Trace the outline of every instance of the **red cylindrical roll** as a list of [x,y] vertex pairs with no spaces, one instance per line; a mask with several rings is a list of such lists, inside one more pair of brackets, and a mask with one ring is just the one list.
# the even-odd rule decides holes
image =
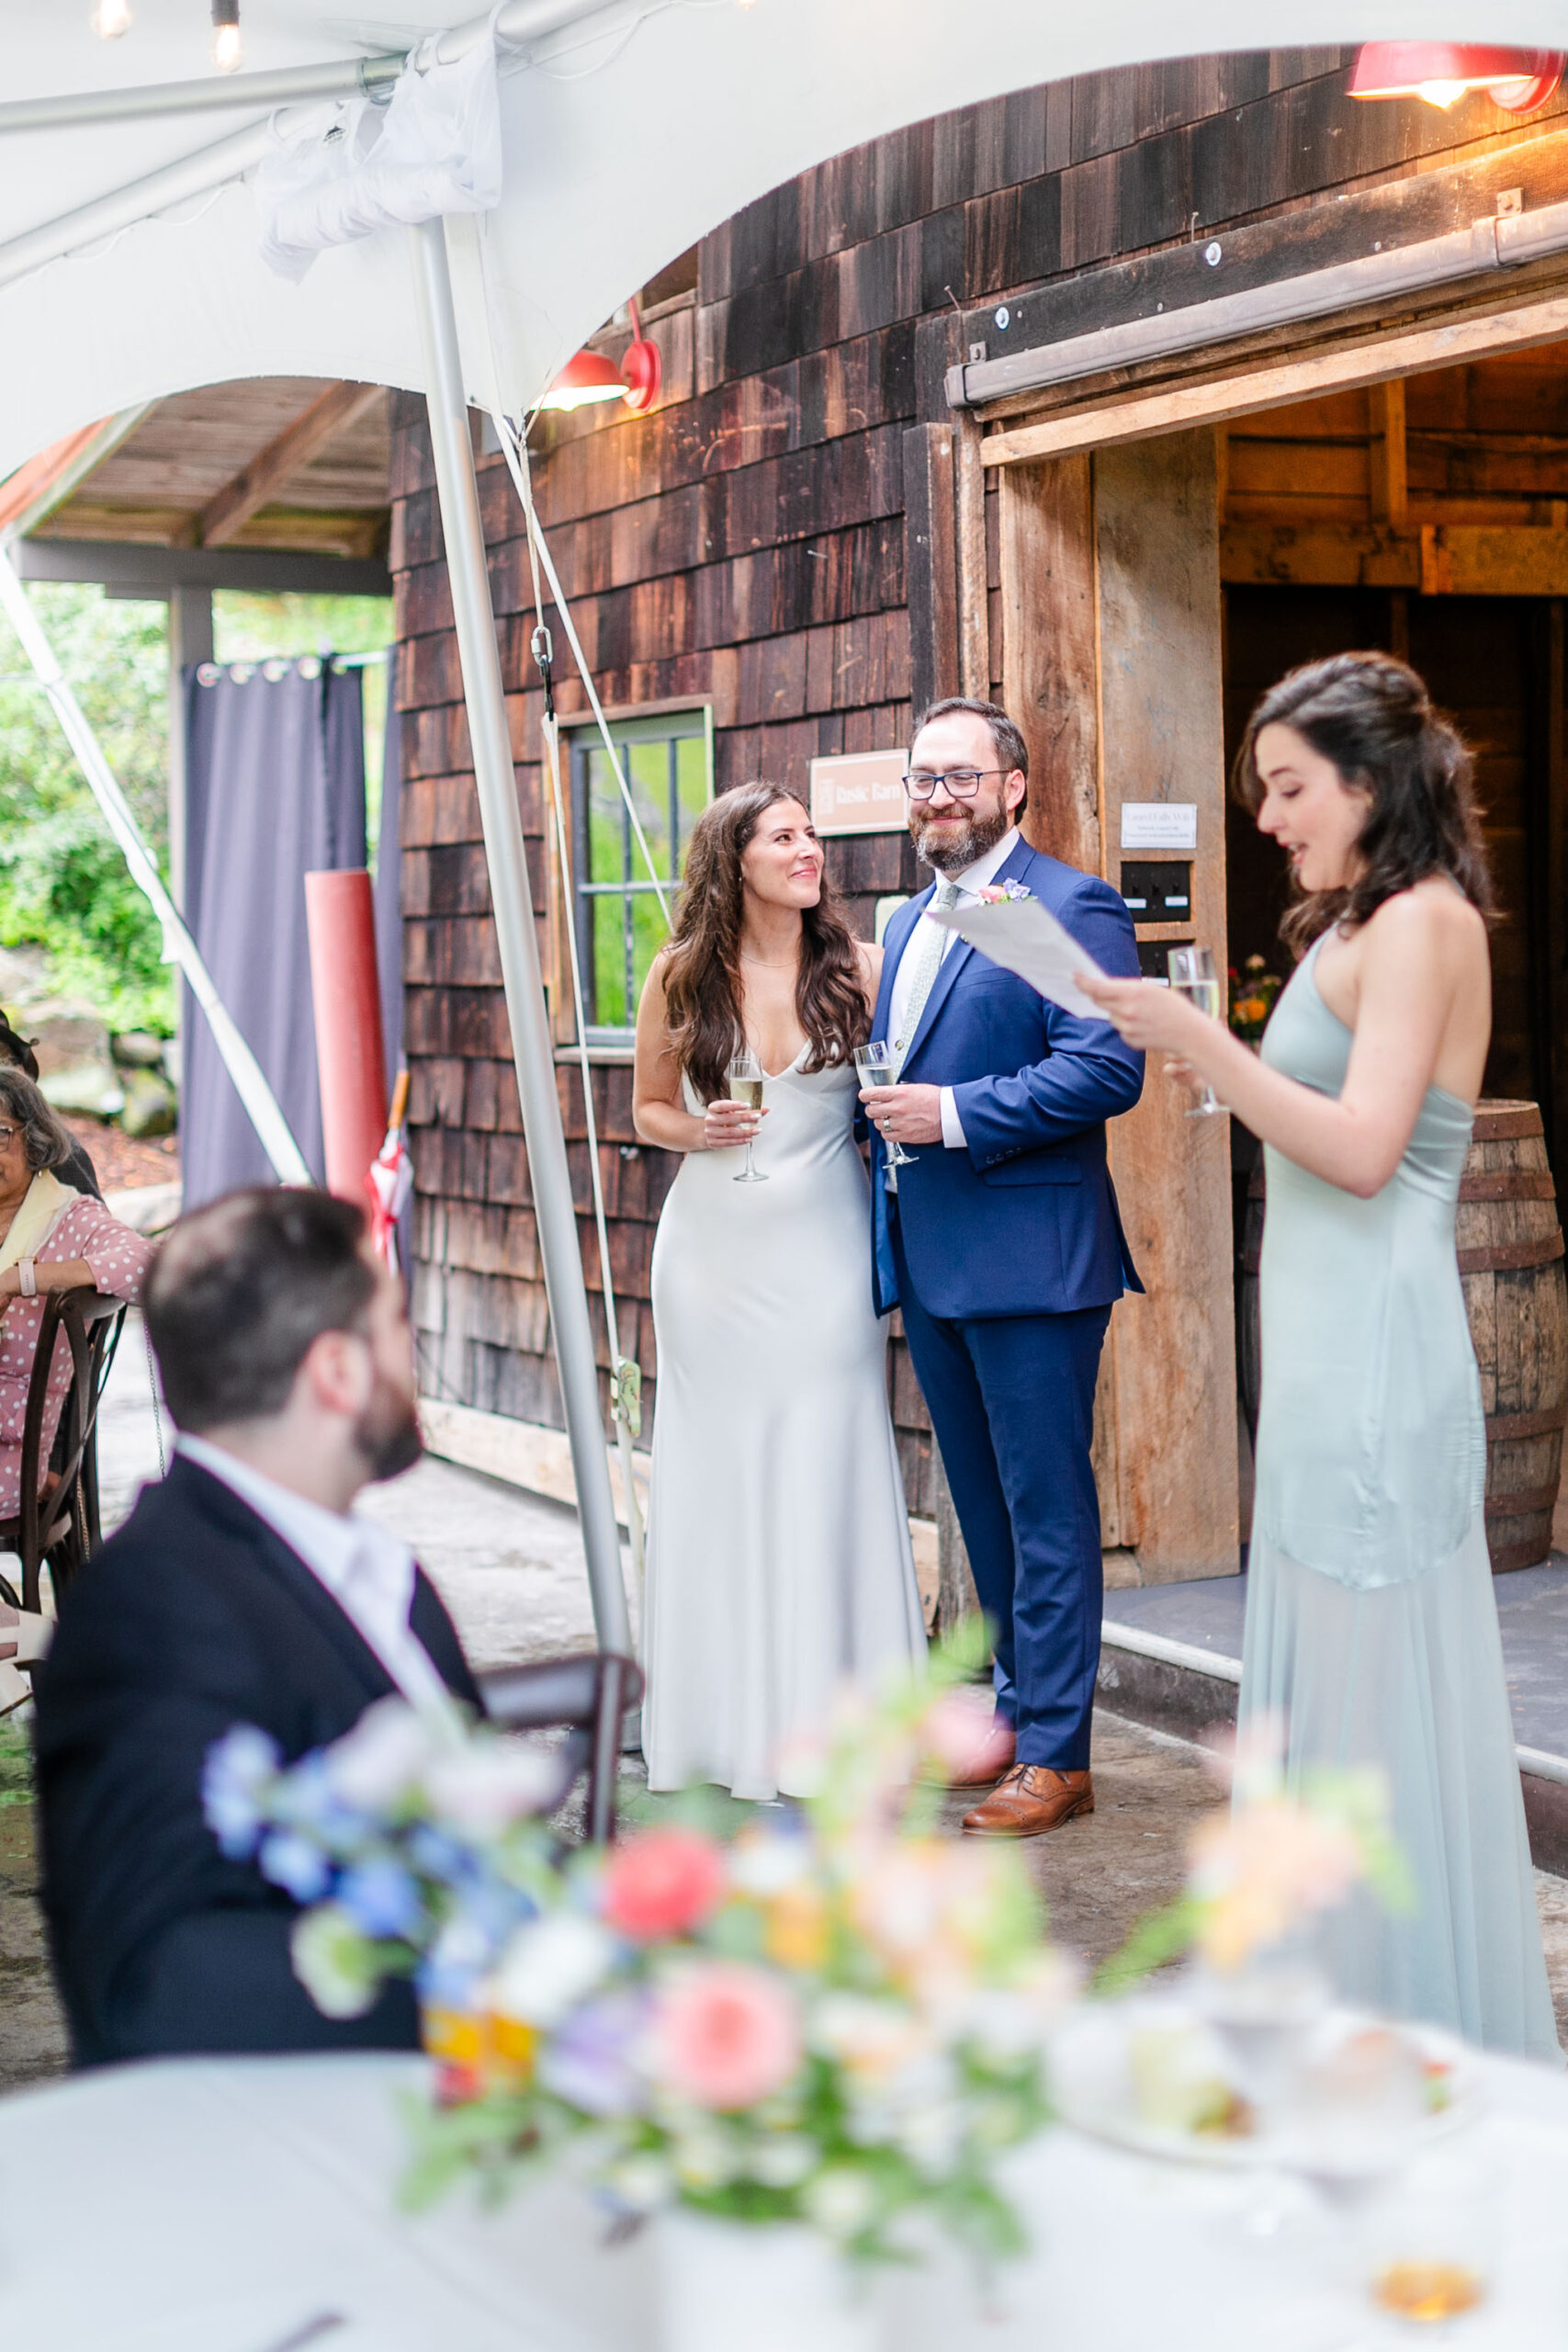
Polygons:
[[365,1208],[369,1204],[368,1170],[384,1139],[388,1105],[370,875],[363,868],[309,873],[304,876],[328,1189]]

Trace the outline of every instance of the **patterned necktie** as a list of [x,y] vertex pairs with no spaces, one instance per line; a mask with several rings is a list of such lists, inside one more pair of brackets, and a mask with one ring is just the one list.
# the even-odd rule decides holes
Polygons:
[[[934,923],[923,926],[900,1035],[894,1042],[896,1078],[900,1073],[937,976],[951,934]],[[949,910],[956,905],[961,892],[956,882],[944,878],[938,882],[932,904],[935,909]]]

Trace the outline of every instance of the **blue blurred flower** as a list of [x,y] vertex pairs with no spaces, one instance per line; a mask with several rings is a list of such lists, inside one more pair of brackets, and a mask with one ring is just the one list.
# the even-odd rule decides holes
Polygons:
[[423,1876],[453,1887],[461,1886],[472,1877],[474,1867],[470,1855],[454,1838],[422,1822],[412,1829],[406,1845],[411,1865]]
[[272,1739],[253,1724],[238,1724],[209,1748],[202,1773],[203,1813],[224,1854],[231,1860],[246,1860],[254,1853],[264,1823],[262,1796],[281,1765],[281,1750]]
[[534,1900],[521,1890],[495,1878],[486,1877],[472,1880],[458,1890],[459,1907],[465,1919],[482,1936],[492,1953],[498,1952],[522,1923],[536,1915],[537,1906]]
[[376,1939],[410,1936],[422,1921],[422,1907],[415,1882],[405,1869],[387,1856],[358,1862],[343,1875],[334,1893],[338,1905],[364,1933]]
[[288,1892],[300,1904],[313,1904],[326,1893],[332,1882],[332,1867],[326,1856],[305,1838],[293,1831],[273,1830],[263,1839],[257,1859],[264,1875]]
[[278,1823],[292,1827],[339,1854],[353,1853],[375,1833],[371,1817],[345,1804],[336,1792],[325,1752],[315,1749],[288,1770],[277,1792],[273,1811]]

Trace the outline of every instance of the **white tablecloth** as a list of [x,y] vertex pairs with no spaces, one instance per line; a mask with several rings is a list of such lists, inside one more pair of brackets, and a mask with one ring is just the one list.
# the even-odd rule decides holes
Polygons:
[[[340,2312],[347,2324],[320,2339],[325,2352],[651,2352],[654,2345],[652,2260],[645,2240],[607,2252],[591,2206],[565,2186],[540,2190],[494,2216],[478,2212],[466,2194],[415,2220],[397,2211],[393,2188],[404,2154],[398,2100],[422,2083],[419,2060],[354,2058],[168,2062],[105,2073],[0,2099],[0,2345],[27,2352],[265,2352],[317,2312]],[[886,2282],[893,2352],[1356,2352],[1390,2340],[1372,2324],[1328,2238],[1308,2228],[1284,2248],[1252,2252],[1237,2226],[1237,2177],[1149,2165],[1063,2131],[1049,2132],[1018,2160],[1040,2243],[1006,2282],[1001,2313],[979,2314],[963,2271],[947,2260]],[[1457,2333],[1467,2352],[1563,2352],[1568,2346],[1568,2081],[1545,2070],[1494,2061],[1487,2065],[1488,2111],[1463,2140],[1496,2180],[1503,2225],[1499,2273],[1490,2304]]]

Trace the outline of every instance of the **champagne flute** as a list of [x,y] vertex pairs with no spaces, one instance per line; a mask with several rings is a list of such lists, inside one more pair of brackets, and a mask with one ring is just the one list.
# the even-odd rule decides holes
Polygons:
[[[763,1105],[764,1073],[755,1052],[748,1046],[739,1050],[727,1067],[728,1098],[761,1114]],[[770,1181],[765,1172],[755,1170],[752,1157],[754,1136],[747,1136],[745,1168],[732,1180],[738,1182],[755,1182]]]
[[[864,1088],[889,1086],[897,1082],[898,1072],[892,1047],[885,1042],[877,1041],[854,1048],[854,1059],[857,1072]],[[887,1164],[895,1167],[914,1164],[913,1156],[904,1151],[895,1139],[884,1138]]]
[[[1222,1008],[1221,985],[1211,949],[1200,946],[1170,947],[1167,962],[1171,989],[1191,1000],[1209,1018],[1220,1020]],[[1227,1107],[1219,1102],[1208,1081],[1203,1081],[1199,1101],[1185,1114],[1190,1117],[1224,1114]]]

